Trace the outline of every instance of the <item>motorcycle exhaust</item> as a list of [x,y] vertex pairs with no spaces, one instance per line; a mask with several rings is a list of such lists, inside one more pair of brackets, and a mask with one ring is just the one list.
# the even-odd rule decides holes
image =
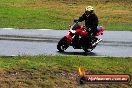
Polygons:
[[98,44],[98,43],[102,41],[102,39],[99,39],[94,43],[91,45],[94,46]]

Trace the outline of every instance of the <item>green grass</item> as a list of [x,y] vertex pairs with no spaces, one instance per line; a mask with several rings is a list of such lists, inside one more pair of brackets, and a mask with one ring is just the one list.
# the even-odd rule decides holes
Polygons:
[[0,0],[0,21],[1,19],[0,27],[5,28],[3,27],[24,28],[41,28],[60,29],[68,29],[68,25],[72,24],[73,23],[73,19],[77,18],[84,12],[84,8],[88,5],[93,5],[96,9],[96,11],[95,11],[99,17],[100,23],[100,25],[104,25],[107,31],[108,30],[127,30],[131,31],[132,29],[132,8],[131,4],[132,4],[131,0],[84,0],[82,1],[74,0],[71,1],[67,0],[25,0]]
[[[78,70],[79,66],[82,66],[88,73],[89,71],[92,72],[94,74],[130,74],[132,77],[132,58],[124,58],[104,57],[97,57],[77,56],[45,56],[41,55],[39,56],[27,56],[7,57],[0,57],[0,77],[2,80],[2,84],[1,82],[0,86],[5,87],[6,87],[10,84],[11,87],[51,87],[49,88],[53,87],[55,88],[62,87],[66,86],[67,88],[72,87],[70,88],[80,87],[76,82],[76,78],[78,74]],[[91,88],[96,87],[111,88],[115,87],[122,88],[126,87],[127,88],[132,87],[132,82],[129,84],[95,84],[83,85],[84,88],[90,87]]]
[[[60,12],[52,12],[45,10],[41,9],[37,10],[39,9],[35,9],[19,8],[3,8],[5,9],[0,9],[1,14],[0,16],[4,16],[0,18],[1,22],[1,27],[6,27],[21,28],[58,28],[62,26],[64,27],[66,25],[64,24],[69,25],[65,23],[63,21],[61,22],[58,21],[63,20],[67,21],[67,19],[55,17],[53,17],[54,15],[61,14]],[[60,25],[56,24],[59,23],[58,22],[62,24]],[[55,25],[52,25],[53,24]]]

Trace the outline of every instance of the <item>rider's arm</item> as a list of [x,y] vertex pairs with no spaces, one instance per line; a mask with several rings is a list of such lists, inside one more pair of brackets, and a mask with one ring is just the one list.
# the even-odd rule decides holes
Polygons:
[[85,20],[85,14],[83,14],[80,18],[79,16],[78,22],[81,22]]

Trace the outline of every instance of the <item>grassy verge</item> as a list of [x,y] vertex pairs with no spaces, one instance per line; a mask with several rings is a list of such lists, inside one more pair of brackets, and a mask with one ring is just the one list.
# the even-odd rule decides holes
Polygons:
[[104,25],[105,26],[107,30],[132,30],[132,23],[132,1],[130,0],[85,0],[81,1],[77,0],[33,0],[1,0],[0,3],[0,18],[1,24],[0,22],[0,27],[4,27],[23,28],[42,28],[61,29],[68,29],[68,25],[73,23],[73,19],[77,18],[84,12],[84,8],[88,5],[92,5],[96,8],[96,12],[99,17],[100,23],[100,25]]
[[129,84],[92,84],[86,85],[88,84],[81,86],[77,85],[76,80],[76,78],[78,74],[78,68],[80,65],[87,70],[88,74],[89,72],[89,71],[93,73],[91,74],[130,74],[132,77],[132,58],[122,58],[102,57],[93,57],[73,56],[28,56],[18,56],[16,57],[0,57],[0,87],[6,87],[4,88],[11,87],[17,87],[21,88],[30,87],[41,87],[56,88],[60,87],[61,88],[65,87],[66,88],[77,88],[81,87],[88,88],[88,87],[93,88],[97,87],[106,88],[111,88],[115,87],[122,88],[127,88],[132,87],[132,82]]

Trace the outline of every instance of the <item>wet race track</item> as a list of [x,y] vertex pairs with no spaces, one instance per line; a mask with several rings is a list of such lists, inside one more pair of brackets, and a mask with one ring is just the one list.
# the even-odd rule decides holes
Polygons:
[[[21,29],[0,29],[0,56],[8,56],[27,55],[37,55],[41,54],[48,55],[86,55],[83,50],[79,49],[74,49],[71,47],[68,48],[65,52],[61,53],[60,54],[56,48],[57,44],[57,43],[67,32],[68,34],[68,30],[62,31],[64,30],[37,30],[29,29],[31,30]],[[103,36],[98,37],[104,40],[92,51],[93,52],[87,54],[87,56],[103,56],[122,57],[132,57],[132,32],[130,31],[105,31]]]

